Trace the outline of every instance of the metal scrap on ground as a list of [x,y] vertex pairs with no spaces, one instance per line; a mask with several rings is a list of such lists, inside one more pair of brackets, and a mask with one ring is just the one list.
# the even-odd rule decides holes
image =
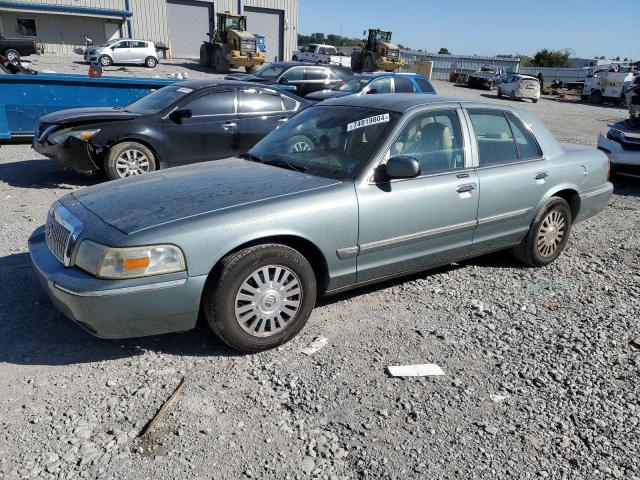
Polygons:
[[186,385],[186,377],[183,377],[179,384],[176,388],[172,394],[168,399],[161,407],[156,414],[144,428],[139,435],[139,437],[152,433],[155,429],[156,425],[160,420],[167,412],[178,397],[183,391]]
[[445,375],[444,371],[436,364],[423,364],[419,365],[412,365],[390,366],[387,367],[389,374],[394,377],[412,377],[435,376],[440,376]]
[[328,339],[322,336],[318,336],[310,343],[308,347],[305,347],[301,352],[307,355],[311,355],[315,353],[322,348],[328,343]]

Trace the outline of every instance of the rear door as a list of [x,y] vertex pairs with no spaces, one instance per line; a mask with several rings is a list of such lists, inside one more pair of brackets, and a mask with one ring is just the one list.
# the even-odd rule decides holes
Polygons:
[[326,68],[318,66],[319,67],[304,67],[304,76],[303,95],[306,95],[310,93],[328,88],[329,82],[329,75]]
[[185,118],[177,122],[168,117],[164,119],[163,127],[165,132],[165,149],[169,166],[174,166],[235,156],[239,150],[238,123],[236,111],[236,93],[235,89],[220,91],[210,91],[198,96],[187,99],[179,108],[186,108],[191,110],[192,118]]
[[480,198],[478,210],[478,223],[473,242],[474,253],[498,249],[516,244],[524,237],[548,188],[547,184],[549,180],[553,181],[553,170],[543,156],[543,152],[533,134],[521,119],[510,112],[497,109],[477,107],[466,110],[475,140],[474,145],[480,193]]
[[131,46],[130,52],[131,54],[131,59],[130,61],[138,63],[142,63],[146,59],[145,55],[146,53],[147,43],[140,41],[130,42]]
[[300,66],[296,66],[288,69],[280,76],[279,83],[295,88],[295,92],[297,95],[304,96],[303,92],[304,90],[304,67]]
[[284,120],[288,117],[280,94],[261,89],[249,88],[238,91],[238,154],[247,152],[258,142],[271,131],[278,127],[280,121]]
[[415,93],[415,87],[413,83],[409,78],[403,77],[393,77],[394,85],[394,93]]

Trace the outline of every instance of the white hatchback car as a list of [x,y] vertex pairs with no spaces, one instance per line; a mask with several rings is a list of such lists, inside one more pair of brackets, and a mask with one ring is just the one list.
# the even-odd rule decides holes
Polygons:
[[501,99],[503,96],[507,96],[512,100],[530,98],[536,104],[540,97],[540,85],[538,79],[532,76],[517,74],[507,74],[498,86],[497,94]]
[[157,67],[158,61],[155,43],[143,40],[125,39],[119,39],[113,40],[103,45],[95,47],[88,47],[84,53],[84,58],[86,62],[94,63],[98,62],[105,67],[115,64],[141,64],[151,68]]

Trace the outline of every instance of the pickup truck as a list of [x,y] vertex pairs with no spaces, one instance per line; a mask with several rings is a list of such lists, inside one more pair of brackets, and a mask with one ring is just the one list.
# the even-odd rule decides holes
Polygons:
[[351,67],[351,59],[338,51],[335,46],[322,44],[311,44],[304,46],[299,50],[293,52],[292,59],[294,61],[304,61],[308,62],[332,64],[339,65],[347,67]]
[[22,56],[28,56],[37,53],[38,50],[36,41],[32,39],[12,38],[6,38],[0,34],[0,54],[4,56],[9,61],[19,61]]

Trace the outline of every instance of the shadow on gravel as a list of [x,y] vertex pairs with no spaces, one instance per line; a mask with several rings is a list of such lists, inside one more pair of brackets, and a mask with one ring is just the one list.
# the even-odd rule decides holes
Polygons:
[[54,160],[42,159],[34,159],[0,164],[0,181],[5,182],[9,185],[21,188],[49,189],[50,188],[67,189],[71,190],[75,186],[88,186],[99,182],[100,178],[96,176],[92,177],[85,176],[71,171],[65,170]]
[[617,175],[612,181],[614,188],[614,194],[622,196],[635,196],[640,197],[640,176],[635,176]]
[[223,356],[238,356],[237,352],[233,351],[216,338],[207,326],[199,322],[197,328],[188,332],[127,340],[105,340],[93,337],[56,310],[47,297],[32,271],[29,254],[21,253],[0,257],[0,363],[19,365],[67,365],[135,357],[149,351],[170,355],[198,357]]

